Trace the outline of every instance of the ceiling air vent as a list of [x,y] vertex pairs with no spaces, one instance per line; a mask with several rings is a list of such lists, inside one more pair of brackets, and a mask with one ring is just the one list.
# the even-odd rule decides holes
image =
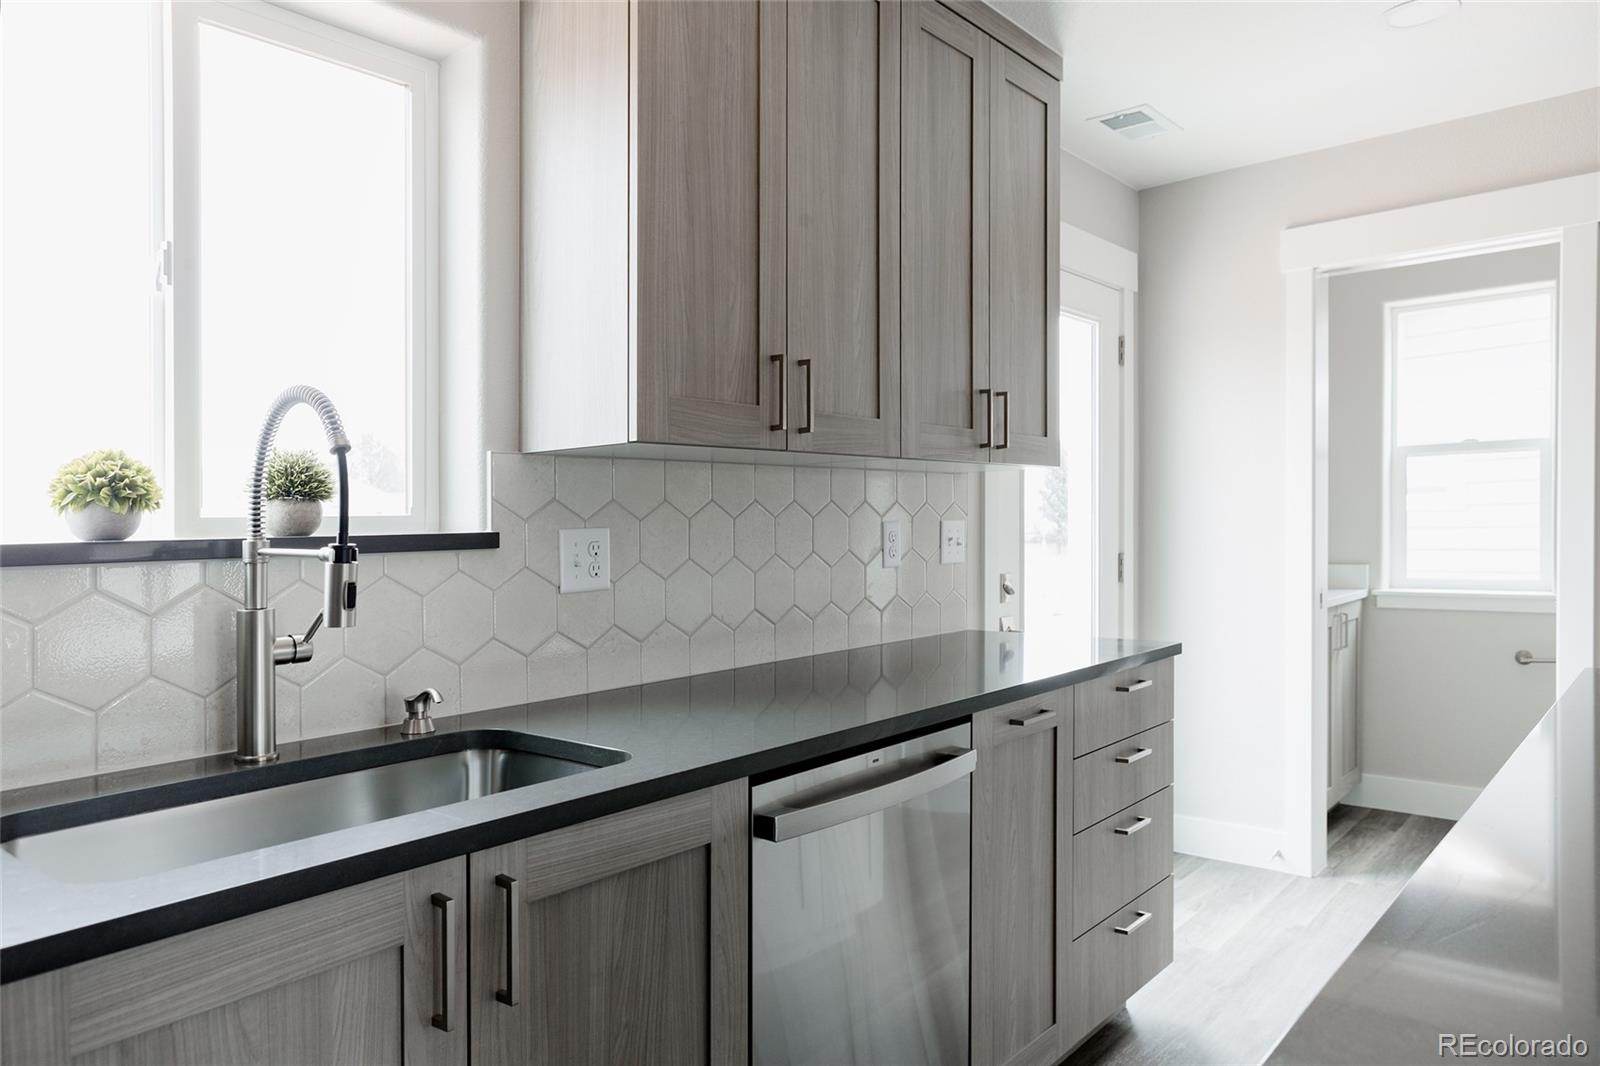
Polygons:
[[1180,127],[1148,105],[1135,107],[1092,118],[1088,121],[1098,122],[1108,129],[1129,140],[1143,140]]

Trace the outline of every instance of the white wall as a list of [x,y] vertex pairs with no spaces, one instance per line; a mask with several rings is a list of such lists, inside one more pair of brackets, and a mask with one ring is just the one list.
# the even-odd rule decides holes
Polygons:
[[1074,155],[1063,151],[1061,163],[1062,195],[1061,199],[1062,221],[1130,250],[1137,251],[1139,244],[1139,202],[1137,192]]
[[1271,866],[1285,815],[1284,721],[1308,710],[1283,706],[1286,641],[1281,622],[1285,575],[1283,450],[1288,439],[1284,399],[1284,284],[1279,268],[1279,235],[1284,228],[1571,175],[1600,168],[1600,89],[1147,190],[1140,195],[1141,300],[1140,495],[1140,635],[1181,638],[1186,650],[1177,667],[1177,786],[1179,849]]
[[[1365,774],[1481,788],[1556,696],[1553,666],[1517,666],[1511,655],[1522,647],[1544,657],[1555,653],[1555,615],[1383,608],[1369,601],[1362,615],[1361,758]],[[1369,563],[1377,580],[1383,537],[1385,331],[1384,302],[1555,280],[1560,266],[1560,246],[1550,245],[1335,276],[1329,281],[1329,560]]]

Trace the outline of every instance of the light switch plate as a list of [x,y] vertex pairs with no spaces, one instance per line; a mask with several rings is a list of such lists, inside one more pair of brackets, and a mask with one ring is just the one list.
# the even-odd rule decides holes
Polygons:
[[941,521],[941,538],[940,561],[943,565],[966,562],[967,526],[965,519],[949,519]]
[[902,523],[899,519],[885,520],[882,524],[882,564],[884,568],[897,568],[901,566],[903,551],[903,534]]
[[587,528],[583,529],[560,530],[558,534],[558,547],[560,566],[560,592],[564,594],[607,589],[610,585],[609,528]]

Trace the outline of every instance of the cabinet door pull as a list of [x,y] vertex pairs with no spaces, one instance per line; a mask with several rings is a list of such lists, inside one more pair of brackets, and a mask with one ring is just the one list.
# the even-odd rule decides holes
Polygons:
[[516,1006],[519,1001],[520,937],[521,886],[517,879],[500,873],[495,879],[495,885],[505,892],[505,952],[506,956],[505,985],[494,992],[496,1000],[510,1006]]
[[1122,764],[1131,764],[1139,761],[1147,757],[1152,753],[1153,749],[1147,748],[1140,748],[1133,752],[1125,755],[1115,756],[1115,762]]
[[1150,920],[1152,916],[1152,912],[1137,911],[1135,919],[1126,926],[1113,926],[1114,933],[1122,935],[1129,935],[1136,931]]
[[786,358],[784,353],[779,353],[771,356],[769,360],[777,366],[778,380],[777,400],[778,408],[778,419],[776,423],[769,425],[769,431],[787,431],[787,387]]
[[1116,692],[1121,693],[1129,693],[1139,691],[1152,686],[1154,682],[1149,679],[1138,679],[1131,683],[1127,684],[1121,684],[1114,686]]
[[994,393],[994,398],[1003,401],[1003,410],[1001,427],[1002,435],[1000,442],[995,444],[995,450],[1002,450],[1010,447],[1010,411],[1009,390],[1001,390]]
[[1008,721],[1010,725],[1023,728],[1040,726],[1048,724],[1055,720],[1057,713],[1054,709],[1039,709],[1031,714],[1011,717]]
[[432,1015],[431,1026],[446,1032],[452,1031],[453,1025],[451,1014],[455,993],[455,940],[456,904],[453,898],[443,893],[432,893],[430,901],[436,911],[438,932],[435,941],[435,995],[438,1008]]
[[805,423],[797,429],[797,433],[808,434],[812,432],[813,428],[812,364],[812,360],[808,358],[798,360],[796,365],[803,369],[805,378],[805,395],[804,399],[805,415]]
[[1115,827],[1113,831],[1116,835],[1131,836],[1149,826],[1152,822],[1151,817],[1141,816],[1128,825]]
[[983,398],[983,404],[986,412],[985,419],[985,435],[983,440],[979,442],[978,447],[983,448],[992,448],[993,432],[993,401],[991,389],[978,389],[978,395]]

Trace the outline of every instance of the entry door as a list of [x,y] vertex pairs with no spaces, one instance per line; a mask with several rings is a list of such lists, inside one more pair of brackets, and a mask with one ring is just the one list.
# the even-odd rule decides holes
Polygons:
[[1122,551],[1121,378],[1119,339],[1122,335],[1122,295],[1120,290],[1062,271],[1059,321],[1061,460],[1059,466],[1026,469],[1022,492],[1023,570],[1022,628],[1077,647],[1094,635],[1119,636],[1122,613],[1119,555]]

